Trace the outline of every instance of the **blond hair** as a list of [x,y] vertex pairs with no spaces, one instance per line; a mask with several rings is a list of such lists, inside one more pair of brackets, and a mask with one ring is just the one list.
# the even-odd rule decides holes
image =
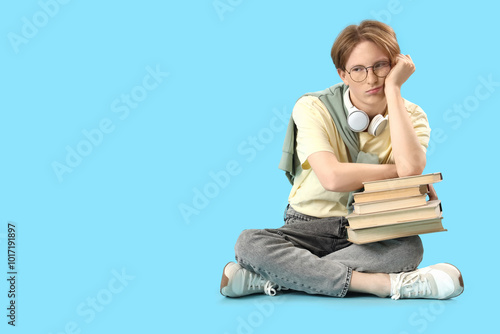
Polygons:
[[338,35],[331,49],[331,56],[334,64],[337,69],[346,70],[345,66],[352,51],[361,41],[370,41],[388,53],[390,61],[394,62],[398,54],[400,54],[400,48],[394,30],[386,24],[375,20],[364,20],[358,25],[349,25]]

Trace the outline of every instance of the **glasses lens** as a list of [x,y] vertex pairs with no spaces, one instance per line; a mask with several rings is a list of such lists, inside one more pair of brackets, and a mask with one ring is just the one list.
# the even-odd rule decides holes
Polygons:
[[373,68],[374,73],[379,77],[383,77],[387,76],[390,71],[390,63],[388,62],[379,62],[374,65]]
[[367,72],[365,67],[361,66],[356,66],[351,69],[350,74],[352,80],[357,81],[357,82],[362,81],[366,78]]

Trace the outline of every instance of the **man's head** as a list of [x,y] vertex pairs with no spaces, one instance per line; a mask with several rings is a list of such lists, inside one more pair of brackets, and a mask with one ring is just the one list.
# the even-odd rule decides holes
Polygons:
[[353,104],[358,108],[368,113],[370,117],[377,113],[382,113],[385,109],[386,102],[384,90],[385,78],[391,69],[391,64],[395,64],[400,51],[395,34],[391,27],[378,21],[367,20],[358,25],[351,25],[347,27],[339,34],[334,43],[331,51],[332,59],[343,82],[350,87],[350,97]]
[[372,20],[366,20],[357,25],[351,25],[346,27],[337,37],[331,49],[331,57],[335,66],[337,69],[346,70],[347,61],[354,48],[362,41],[370,41],[386,52],[391,62],[395,61],[397,55],[401,53],[396,37],[395,33],[391,27],[381,22]]

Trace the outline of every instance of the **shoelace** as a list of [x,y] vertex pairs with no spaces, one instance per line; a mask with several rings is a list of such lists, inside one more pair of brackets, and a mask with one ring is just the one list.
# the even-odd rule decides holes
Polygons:
[[270,296],[275,296],[278,290],[279,292],[282,288],[282,287],[273,283],[272,282],[265,279],[260,275],[255,273],[249,273],[250,276],[249,279],[247,288],[255,290],[255,289],[259,289],[263,288],[265,294],[266,294]]
[[418,297],[427,295],[431,293],[431,289],[426,277],[419,274],[417,272],[409,274],[402,273],[398,275],[396,280],[397,282],[394,288],[394,293],[391,298],[395,300],[399,299],[402,295],[403,298]]

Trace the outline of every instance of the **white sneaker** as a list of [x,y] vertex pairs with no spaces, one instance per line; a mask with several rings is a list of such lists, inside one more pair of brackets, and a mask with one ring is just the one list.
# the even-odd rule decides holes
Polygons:
[[264,293],[271,296],[277,295],[275,293],[283,288],[277,285],[257,274],[245,269],[236,263],[230,262],[224,267],[220,291],[223,296],[230,297],[239,297],[259,293]]
[[410,272],[405,272],[397,274],[390,274],[391,286],[391,298],[395,300],[401,298],[421,298],[444,299],[452,298],[461,294],[464,289],[464,285],[461,273],[455,266],[445,263],[441,263]]

